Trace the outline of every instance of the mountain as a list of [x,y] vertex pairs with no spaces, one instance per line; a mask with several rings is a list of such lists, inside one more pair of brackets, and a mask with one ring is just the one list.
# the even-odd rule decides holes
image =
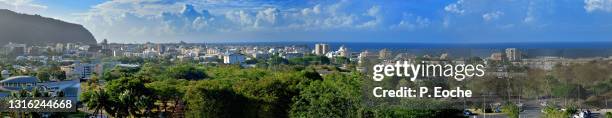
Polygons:
[[4,9],[0,9],[0,46],[6,44],[10,42],[19,43],[23,43],[31,45],[34,44],[59,43],[72,43],[95,44],[96,40],[90,32],[81,25],[77,24],[70,23],[55,19],[43,17],[39,15],[31,15],[18,13],[8,10]]

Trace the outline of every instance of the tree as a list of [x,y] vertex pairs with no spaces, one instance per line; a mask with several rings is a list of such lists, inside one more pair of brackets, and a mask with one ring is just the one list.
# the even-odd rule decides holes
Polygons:
[[136,101],[146,99],[143,97],[150,97],[154,94],[150,90],[145,87],[143,80],[133,77],[121,77],[121,78],[109,81],[104,87],[104,90],[109,94],[109,99],[113,105],[107,112],[117,117],[132,116],[136,116],[141,115],[142,111],[141,113],[139,106],[143,106],[143,104],[137,104]]
[[102,77],[103,80],[109,81],[123,77],[129,77],[138,72],[139,72],[140,68],[124,67],[119,66],[115,66],[114,68],[109,71],[104,72],[104,73]]
[[235,92],[228,87],[232,86],[225,80],[203,80],[197,82],[194,84],[187,87],[187,91],[184,99],[187,103],[188,109],[186,113],[186,117],[251,117],[258,115],[254,112],[255,108],[251,105],[256,101],[251,101],[246,97]]
[[179,101],[181,96],[182,97],[184,93],[181,89],[187,82],[183,80],[169,79],[168,80],[156,81],[151,83],[147,83],[145,86],[153,92],[154,94],[152,97],[156,100],[161,102],[162,104],[162,109],[158,109],[158,111],[162,111],[167,112],[168,104],[168,102],[175,101],[174,106],[178,105],[178,99]]
[[94,110],[94,114],[102,114],[102,110],[106,110],[108,113],[112,113],[108,111],[112,111],[112,101],[110,101],[109,95],[102,89],[97,89],[93,90],[89,90],[82,93],[81,101],[83,102],[88,109],[92,109]]
[[207,76],[204,70],[200,68],[198,68],[192,65],[185,64],[181,64],[169,68],[167,72],[169,77],[177,79],[196,80],[204,79],[208,77]]
[[48,71],[47,69],[39,69],[36,74],[36,76],[39,80],[43,82],[47,81],[51,80],[49,79],[51,75]]
[[290,117],[356,117],[357,111],[361,106],[359,104],[360,93],[359,92],[360,88],[358,83],[359,79],[355,79],[339,73],[335,73],[327,76],[321,81],[314,81],[301,90],[299,96],[294,97],[292,106],[290,112]]
[[269,59],[268,64],[271,65],[276,65],[287,64],[288,62],[289,61],[281,57],[277,56],[273,56]]
[[345,57],[335,57],[334,60],[335,63],[338,64],[346,64],[350,62],[349,58]]
[[159,64],[151,63],[145,63],[142,67],[135,75],[137,77],[142,79],[147,83],[152,82],[152,81],[161,79],[164,77],[160,77],[163,75],[163,69]]

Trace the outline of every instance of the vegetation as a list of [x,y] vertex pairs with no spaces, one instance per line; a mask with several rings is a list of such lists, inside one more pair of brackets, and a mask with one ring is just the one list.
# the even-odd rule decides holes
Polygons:
[[[460,114],[461,110],[422,110],[399,106],[369,108],[363,105],[361,90],[363,79],[366,75],[356,72],[343,70],[325,65],[301,65],[305,63],[330,64],[329,59],[317,56],[288,60],[280,59],[267,61],[267,66],[255,68],[243,68],[237,65],[204,65],[187,62],[163,63],[154,63],[149,60],[143,60],[143,66],[136,68],[116,67],[105,72],[101,75],[96,75],[84,85],[81,100],[87,108],[97,114],[102,114],[115,117],[156,117],[161,116],[170,117],[183,115],[187,117],[389,117],[398,116],[431,117],[449,116],[448,114]],[[320,74],[316,70],[328,70],[328,74]],[[99,84],[100,80],[106,80],[105,85]],[[254,61],[258,64],[262,61]],[[435,115],[424,115],[431,113]]]
[[502,107],[502,111],[507,114],[509,118],[518,118],[519,116],[520,109],[517,105],[510,103],[507,104]]
[[573,114],[577,112],[577,109],[574,107],[566,107],[566,109],[564,110],[558,109],[554,107],[548,106],[543,109],[544,112],[543,117],[546,118],[565,118],[569,117]]

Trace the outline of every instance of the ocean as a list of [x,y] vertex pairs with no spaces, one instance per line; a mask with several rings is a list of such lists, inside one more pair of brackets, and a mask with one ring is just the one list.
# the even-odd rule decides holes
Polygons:
[[[348,47],[352,52],[371,51],[377,51],[381,49],[387,49],[395,53],[408,53],[416,55],[436,55],[446,53],[456,57],[471,57],[475,56],[480,57],[488,57],[491,53],[498,52],[502,52],[507,48],[517,48],[524,56],[529,57],[552,56],[568,58],[591,57],[607,57],[612,56],[612,42],[548,42],[526,43],[375,43],[353,42],[349,42],[345,43],[341,42],[328,42],[331,50],[336,50],[341,46]],[[231,43],[208,43],[215,45],[244,45],[267,46],[297,46],[313,48],[316,43],[327,43],[325,42],[249,42],[245,43],[237,42]]]

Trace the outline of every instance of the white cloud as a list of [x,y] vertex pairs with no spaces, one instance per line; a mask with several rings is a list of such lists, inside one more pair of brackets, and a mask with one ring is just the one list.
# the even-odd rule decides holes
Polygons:
[[465,11],[466,10],[462,9],[464,2],[463,0],[458,0],[457,2],[453,3],[450,4],[444,7],[444,10],[451,13],[462,14],[466,13],[465,12]]
[[376,5],[374,6],[373,6],[369,9],[367,11],[367,15],[374,17],[379,16],[380,16],[380,8],[381,10],[380,6]]
[[416,18],[413,14],[403,13],[402,18],[398,24],[391,26],[392,29],[401,29],[414,30],[420,28],[428,27],[431,23],[431,21],[427,18],[419,16],[416,16]]
[[239,10],[237,11],[232,11],[226,12],[225,17],[229,20],[233,22],[244,26],[249,25],[253,25],[254,23],[252,16],[250,14],[243,10]]
[[606,12],[612,12],[612,0],[584,0],[585,5],[584,8],[587,12],[593,12],[598,10]]
[[257,13],[256,18],[255,27],[259,27],[260,25],[265,24],[273,25],[277,22],[276,21],[280,14],[280,11],[276,8],[267,8],[267,9],[260,11]]
[[377,5],[370,7],[364,15],[371,17],[375,18],[374,19],[367,21],[362,24],[361,24],[356,27],[363,28],[371,28],[375,27],[379,25],[383,22],[384,18],[382,14],[380,13],[381,11],[381,7]]
[[32,14],[38,14],[43,11],[47,9],[47,6],[36,4],[32,3],[32,0],[0,0],[0,9],[7,9],[18,12]]
[[319,14],[321,13],[321,5],[319,4],[315,5],[314,7],[310,8],[306,8],[302,9],[301,14],[302,12],[302,15]]
[[504,15],[504,13],[499,11],[493,11],[495,12],[491,12],[483,14],[482,17],[484,21],[490,21],[498,19],[503,15]]
[[82,24],[92,32],[96,38],[108,38],[112,41],[116,36],[125,39],[135,38],[160,39],[164,36],[171,37],[191,35],[204,38],[208,34],[240,32],[264,32],[289,31],[293,32],[308,31],[336,31],[340,30],[344,31],[365,30],[373,29],[380,30],[396,30],[392,27],[408,29],[420,28],[430,24],[431,20],[423,17],[412,17],[398,20],[397,16],[391,15],[396,11],[386,9],[384,4],[367,4],[346,0],[330,2],[313,2],[314,4],[286,8],[284,4],[266,3],[259,1],[197,1],[193,0],[173,1],[154,0],[150,1],[123,0],[109,1],[94,6],[88,12],[75,15],[79,17],[75,22]]
[[530,2],[528,7],[527,10],[526,15],[523,19],[523,22],[526,23],[531,23],[535,21],[536,19],[534,14],[535,10],[534,11],[535,4],[534,2]]

